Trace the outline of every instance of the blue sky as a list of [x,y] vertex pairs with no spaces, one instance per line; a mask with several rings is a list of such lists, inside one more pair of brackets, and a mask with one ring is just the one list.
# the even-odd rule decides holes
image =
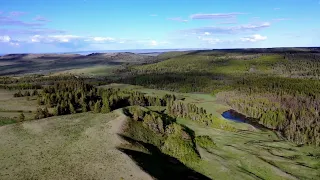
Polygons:
[[314,0],[0,0],[0,54],[9,53],[27,53],[60,52],[101,50],[146,49],[189,48],[233,48],[301,46],[320,46],[320,0]]

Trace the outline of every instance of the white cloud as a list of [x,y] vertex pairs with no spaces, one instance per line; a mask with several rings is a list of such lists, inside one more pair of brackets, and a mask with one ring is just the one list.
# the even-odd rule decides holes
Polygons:
[[65,43],[72,41],[72,40],[81,39],[81,37],[73,35],[53,35],[45,36],[39,35],[35,35],[30,38],[31,40],[31,42],[37,43],[41,42],[42,43],[52,43],[56,42]]
[[178,17],[174,18],[168,18],[168,20],[176,21],[181,22],[188,22],[188,20],[184,19],[181,18],[181,17]]
[[58,42],[68,42],[75,39],[79,39],[82,37],[71,35],[54,35],[52,36],[48,36],[49,38]]
[[153,46],[157,46],[158,44],[158,42],[154,40],[151,40],[150,45]]
[[0,42],[10,42],[11,40],[12,39],[8,36],[0,36]]
[[21,45],[17,42],[19,41],[13,40],[10,36],[4,35],[6,36],[0,36],[0,43],[5,43],[10,45],[11,46],[17,46]]
[[38,43],[67,43],[77,41],[89,43],[103,43],[112,42],[116,42],[116,39],[109,37],[90,37],[71,35],[50,35],[46,36],[40,35],[35,35],[31,37],[30,38],[31,42]]
[[265,36],[263,36],[259,34],[256,34],[248,37],[246,37],[239,39],[243,42],[252,42],[263,41],[267,39],[267,37]]
[[208,36],[212,34],[208,32],[204,32],[204,35]]
[[216,44],[224,42],[223,40],[216,38],[206,37],[198,36],[198,39],[206,43],[211,44]]
[[91,41],[102,42],[106,42],[115,41],[115,39],[114,38],[106,37],[92,37],[94,38],[90,38],[85,41]]
[[38,43],[53,44],[66,46],[70,45],[70,46],[74,45],[79,46],[102,45],[113,44],[113,45],[120,44],[132,45],[137,44],[135,45],[152,46],[157,46],[161,45],[166,44],[166,42],[158,41],[152,39],[136,40],[132,39],[114,38],[110,37],[92,36],[87,36],[65,35],[47,35],[49,36],[41,35],[35,35],[30,37],[28,42],[33,43]]
[[204,14],[198,13],[200,14],[194,14],[190,16],[190,18],[195,20],[198,19],[215,19],[234,18],[238,15],[246,14],[244,13],[224,13],[208,14]]
[[201,35],[207,32],[213,34],[234,34],[241,33],[249,31],[258,31],[262,29],[267,28],[271,26],[271,23],[267,22],[262,22],[264,23],[247,24],[235,26],[227,26],[229,27],[221,26],[202,27],[199,28],[189,29],[179,31],[179,33],[183,32],[188,33],[195,33]]

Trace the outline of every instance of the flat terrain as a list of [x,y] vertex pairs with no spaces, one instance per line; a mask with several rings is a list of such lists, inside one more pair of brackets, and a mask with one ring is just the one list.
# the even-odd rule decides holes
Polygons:
[[121,128],[121,126],[125,119],[125,117],[116,113],[100,114],[96,115],[91,113],[72,115],[61,117],[56,117],[0,127],[0,176],[2,180],[23,179],[91,179],[151,179],[151,177],[140,169],[129,157],[116,149],[117,146],[125,143],[117,134]]

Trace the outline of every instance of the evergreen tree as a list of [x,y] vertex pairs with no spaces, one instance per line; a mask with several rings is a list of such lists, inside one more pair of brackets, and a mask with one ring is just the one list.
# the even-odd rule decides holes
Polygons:
[[101,109],[101,113],[107,113],[111,112],[111,109],[109,105],[110,104],[104,103]]
[[59,103],[54,109],[53,114],[54,116],[58,116],[61,115],[60,108],[61,110],[61,107]]
[[70,102],[69,105],[69,109],[71,114],[75,114],[76,112],[74,105]]
[[96,113],[100,113],[101,111],[101,101],[97,101],[95,104],[94,109],[95,114]]

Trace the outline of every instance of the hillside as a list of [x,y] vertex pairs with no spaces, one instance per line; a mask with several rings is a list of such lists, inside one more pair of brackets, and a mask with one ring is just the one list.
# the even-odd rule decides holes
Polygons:
[[114,113],[104,115],[100,114],[97,115],[89,113],[62,117],[57,117],[7,126],[0,127],[0,133],[2,138],[0,140],[0,173],[1,179],[60,179],[103,179],[107,177],[111,179],[152,179],[149,175],[142,171],[129,157],[117,150],[117,147],[127,143],[117,135],[121,130],[122,122],[124,124],[125,116]]
[[155,57],[151,56],[135,54],[131,53],[98,53],[94,54],[85,55],[73,54],[12,54],[0,56],[0,75],[12,75],[35,74],[47,74],[61,71],[79,69],[101,66],[106,67],[113,67],[115,68],[120,65],[129,64],[140,64],[149,63],[155,61]]

